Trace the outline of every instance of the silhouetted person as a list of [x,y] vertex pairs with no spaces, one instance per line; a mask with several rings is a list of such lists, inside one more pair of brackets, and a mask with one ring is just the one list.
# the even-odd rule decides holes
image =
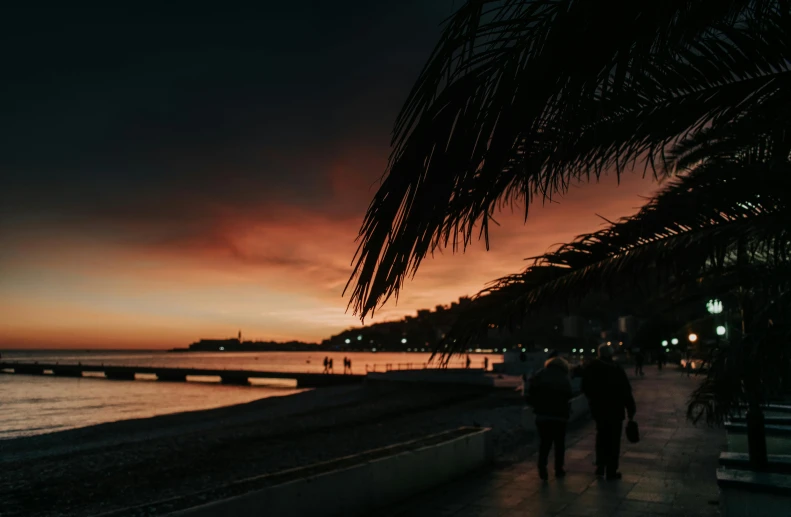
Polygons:
[[570,410],[570,400],[572,396],[572,388],[569,377],[569,365],[563,358],[556,357],[546,360],[544,368],[538,371],[532,378],[529,384],[527,398],[528,402],[533,408],[536,418],[536,426],[540,441],[538,459],[538,465],[539,475],[542,480],[548,480],[547,466],[550,449],[554,446],[554,464],[556,477],[564,477],[565,436]]
[[638,349],[635,353],[635,375],[644,376],[643,367],[645,358],[642,351]]
[[329,359],[326,355],[323,361],[324,368],[323,373],[329,373]]
[[471,364],[471,359],[469,355],[467,355],[466,360],[466,368],[469,369]]
[[352,363],[351,358],[349,358],[347,359],[349,374],[352,374]]
[[636,411],[635,403],[627,376],[623,369],[613,361],[613,348],[607,345],[601,345],[598,350],[598,359],[593,360],[586,368],[583,374],[581,388],[588,400],[591,414],[596,423],[596,476],[606,475],[608,479],[620,479],[622,475],[618,472],[621,436],[625,410],[631,421]]
[[485,357],[484,360],[484,370],[487,371],[488,371],[489,362],[488,357]]
[[328,368],[329,372],[334,373],[333,366],[333,359],[331,358],[329,358],[328,363]]

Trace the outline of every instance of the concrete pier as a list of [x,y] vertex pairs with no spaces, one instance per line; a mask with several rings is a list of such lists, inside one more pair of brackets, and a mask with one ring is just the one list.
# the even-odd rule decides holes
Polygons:
[[135,380],[137,374],[154,374],[159,381],[176,382],[187,382],[187,376],[203,376],[220,377],[222,384],[241,385],[248,385],[251,378],[276,379],[292,379],[296,381],[298,387],[320,387],[363,383],[365,375],[259,371],[253,370],[228,370],[189,368],[175,368],[140,366],[115,366],[71,364],[55,364],[4,362],[0,362],[0,370],[10,370],[17,374],[43,375],[46,370],[52,371],[54,375],[69,377],[80,377],[86,372],[96,372],[103,373],[107,379],[116,380]]

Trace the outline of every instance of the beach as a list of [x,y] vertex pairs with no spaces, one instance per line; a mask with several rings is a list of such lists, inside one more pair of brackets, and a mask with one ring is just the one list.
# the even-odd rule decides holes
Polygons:
[[221,408],[110,423],[43,435],[0,441],[0,493],[4,516],[48,516],[92,515],[132,508],[117,515],[154,515],[144,505],[215,488],[229,482],[326,461],[464,426],[492,426],[495,452],[502,459],[519,454],[531,440],[520,431],[522,399],[513,391],[470,387],[393,385],[326,388]]

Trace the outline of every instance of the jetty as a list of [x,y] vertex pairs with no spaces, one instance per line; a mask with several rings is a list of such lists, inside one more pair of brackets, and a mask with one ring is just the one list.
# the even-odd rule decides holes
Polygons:
[[188,376],[219,377],[222,384],[237,385],[248,385],[251,378],[262,379],[288,379],[296,381],[297,387],[310,388],[361,383],[365,380],[365,375],[346,374],[243,370],[206,369],[202,368],[175,368],[152,366],[122,366],[87,364],[69,364],[26,362],[0,362],[0,373],[8,373],[34,375],[50,375],[65,377],[82,377],[85,372],[103,373],[106,378],[112,380],[135,380],[137,374],[154,374],[159,381],[176,382],[186,382]]

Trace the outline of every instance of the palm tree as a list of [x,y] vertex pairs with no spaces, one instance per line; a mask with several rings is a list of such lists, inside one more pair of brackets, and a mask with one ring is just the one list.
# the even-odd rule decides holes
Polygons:
[[742,327],[732,346],[718,354],[706,380],[691,398],[688,415],[692,419],[720,423],[744,403],[748,405],[748,437],[751,459],[756,467],[765,467],[767,460],[761,405],[765,397],[786,392],[791,384],[791,349],[786,345],[791,331],[791,131],[786,109],[770,117],[746,117],[730,125],[730,132],[710,129],[674,148],[672,163],[683,172],[636,214],[579,238],[539,257],[524,272],[500,279],[478,295],[447,334],[444,351],[461,349],[491,326],[513,326],[529,315],[548,308],[566,307],[592,292],[603,291],[614,297],[640,293],[643,297],[672,305],[730,293],[738,302]]
[[[414,274],[427,254],[439,247],[466,248],[477,231],[488,242],[488,228],[496,208],[509,203],[523,204],[526,212],[535,196],[551,196],[566,189],[571,179],[598,177],[603,170],[622,171],[640,164],[658,174],[673,173],[666,154],[669,149],[691,142],[707,131],[717,135],[736,121],[783,109],[791,89],[791,26],[787,0],[657,0],[652,2],[547,0],[468,0],[447,22],[441,38],[400,113],[393,134],[393,149],[386,175],[364,218],[354,270],[347,287],[354,284],[350,305],[362,319],[400,290],[407,275]],[[558,273],[544,268],[537,275]]]

